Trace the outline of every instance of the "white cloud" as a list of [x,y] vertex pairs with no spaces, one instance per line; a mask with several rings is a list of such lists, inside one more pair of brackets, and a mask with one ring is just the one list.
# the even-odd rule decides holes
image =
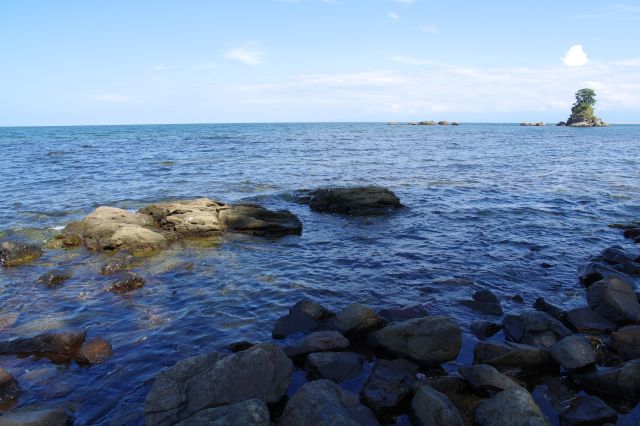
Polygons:
[[562,58],[561,57],[562,61],[565,66],[574,67],[584,66],[589,62],[587,56],[586,52],[584,50],[582,45],[578,44],[570,47]]
[[90,97],[91,99],[103,102],[114,103],[124,103],[131,102],[135,99],[132,96],[120,94],[112,93],[101,94],[95,95]]
[[420,27],[420,30],[424,32],[434,34],[438,34],[439,32],[438,28],[434,27],[436,26],[428,25],[424,25]]
[[223,56],[227,59],[239,61],[248,65],[256,66],[257,65],[263,64],[268,53],[264,51],[255,49],[247,46],[232,49],[226,52]]
[[397,22],[400,18],[400,17],[397,13],[393,12],[389,12],[388,15],[389,18],[395,22]]

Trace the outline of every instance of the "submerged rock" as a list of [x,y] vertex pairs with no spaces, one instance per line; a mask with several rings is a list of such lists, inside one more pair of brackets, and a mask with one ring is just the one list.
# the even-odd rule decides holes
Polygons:
[[462,304],[482,313],[494,315],[502,315],[503,311],[500,302],[495,294],[489,290],[484,289],[474,293],[473,300],[465,300],[461,301]]
[[271,426],[269,410],[265,403],[258,399],[250,399],[244,401],[229,405],[213,408],[203,410],[184,420],[174,426]]
[[345,335],[350,336],[358,336],[366,334],[371,331],[381,328],[386,322],[383,318],[376,313],[373,309],[365,305],[356,303],[348,306],[338,313],[332,322],[332,328],[336,329]]
[[465,422],[457,409],[452,402],[447,396],[427,385],[422,385],[415,394],[411,402],[409,414],[412,421],[415,426],[464,426]]
[[56,287],[60,285],[65,281],[71,278],[72,274],[69,270],[63,269],[56,269],[47,272],[39,277],[38,276],[37,282],[46,286],[52,288]]
[[359,374],[363,372],[363,364],[365,360],[363,356],[359,354],[351,352],[332,352],[327,352],[309,353],[307,360],[307,375],[311,378],[316,378],[328,379],[338,383],[355,377]]
[[562,368],[568,371],[572,371],[596,364],[596,355],[591,344],[587,338],[582,336],[573,335],[564,338],[550,348],[551,355]]
[[336,331],[322,331],[318,332],[315,332],[303,337],[284,348],[284,352],[290,357],[294,358],[304,356],[313,352],[334,351],[348,348],[350,344],[348,339],[346,338],[340,333]]
[[[17,382],[13,376],[3,368],[0,368],[0,411],[7,408],[7,405],[11,405],[19,397],[20,393],[20,388]],[[1,423],[1,416],[0,421]]]
[[626,399],[640,399],[640,359],[631,360],[626,362],[622,365],[605,370],[600,370],[573,376],[573,380],[580,385],[598,394],[606,394],[615,397]]
[[146,281],[142,277],[136,274],[129,272],[125,272],[105,289],[105,291],[115,293],[122,294],[127,293],[140,288],[144,287]]
[[100,364],[110,357],[113,353],[111,342],[101,338],[95,338],[83,344],[79,352],[76,360],[78,364],[87,365]]
[[462,332],[459,326],[444,317],[437,316],[418,318],[392,324],[371,334],[370,341],[373,345],[379,346],[387,351],[413,360],[421,364],[429,366],[436,366],[444,362],[451,361],[457,357],[462,343]]
[[486,364],[477,364],[475,365],[462,367],[458,370],[460,374],[467,382],[471,388],[481,396],[492,396],[498,392],[515,387],[520,387],[520,385],[507,376],[497,371],[493,366]]
[[25,407],[3,414],[0,418],[0,425],[5,426],[69,426],[72,424],[73,420],[72,416],[65,410],[61,409],[30,409],[30,407]]
[[50,332],[27,338],[19,338],[8,341],[0,341],[0,354],[27,355],[43,355],[57,362],[65,362],[74,358],[84,341],[85,335],[85,331],[69,331],[67,332]]
[[101,269],[101,273],[104,275],[109,275],[126,269],[134,263],[134,258],[132,254],[125,251],[121,251],[116,254],[106,263],[105,263]]
[[379,312],[380,316],[385,319],[389,322],[400,322],[415,318],[420,318],[428,316],[428,312],[423,306],[419,305],[415,305],[397,309],[384,309]]
[[503,323],[503,328],[507,337],[514,342],[527,344],[544,347],[550,347],[558,341],[567,336],[571,335],[571,331],[560,322],[546,313],[537,311],[528,311],[518,315],[507,315]]
[[538,297],[534,303],[533,307],[537,310],[548,314],[559,321],[564,321],[566,315],[565,311],[551,304],[541,297]]
[[5,267],[22,265],[37,259],[42,256],[42,252],[41,248],[35,245],[17,241],[8,240],[0,242],[0,265]]
[[590,307],[593,311],[604,318],[617,324],[632,323],[640,323],[640,304],[638,301],[632,285],[628,281],[615,277],[612,278],[606,278],[591,285],[587,290],[587,300]]
[[399,198],[392,192],[386,188],[374,186],[367,186],[363,187],[317,189],[300,198],[301,201],[308,204],[312,210],[319,212],[330,213],[336,213],[348,215],[373,215],[386,213],[390,210],[402,207]]
[[508,389],[499,393],[490,399],[480,402],[475,411],[475,421],[478,426],[550,426],[551,424],[538,407],[529,392],[522,387]]
[[615,332],[611,334],[611,346],[623,359],[628,360],[640,358],[640,326],[636,325],[630,325],[621,328]]
[[305,299],[298,302],[289,309],[289,313],[277,320],[272,333],[272,338],[280,339],[296,333],[313,331],[322,327],[322,323],[335,315],[318,303]]
[[307,383],[300,388],[286,404],[280,422],[280,426],[319,425],[341,425],[345,426],[368,425],[378,425],[379,423],[371,410],[360,403],[358,395],[343,390],[334,383],[328,380],[321,379]]
[[502,325],[486,321],[473,321],[470,325],[470,330],[472,334],[480,340],[484,340],[492,336],[502,329]]
[[290,383],[293,365],[281,349],[272,344],[266,343],[256,345],[247,350],[226,356],[216,353],[191,358],[181,361],[158,375],[147,397],[145,404],[145,418],[147,424],[160,425],[170,425],[187,418],[204,409],[232,404],[250,399],[258,399],[268,404],[277,402],[284,396]]
[[561,424],[564,426],[578,426],[601,425],[608,423],[615,423],[617,418],[617,412],[608,406],[599,398],[589,395],[579,395],[572,400],[568,408],[564,410],[560,413]]
[[418,370],[418,366],[412,362],[400,359],[394,360],[387,360],[379,359],[364,387],[362,391],[362,396],[365,404],[371,408],[377,413],[383,413],[392,409],[398,405],[409,393],[415,380]]
[[547,372],[554,372],[558,370],[558,365],[551,356],[550,351],[546,349],[529,345],[510,343],[479,342],[474,349],[474,364],[490,364],[503,373],[507,372],[514,375],[522,376]]

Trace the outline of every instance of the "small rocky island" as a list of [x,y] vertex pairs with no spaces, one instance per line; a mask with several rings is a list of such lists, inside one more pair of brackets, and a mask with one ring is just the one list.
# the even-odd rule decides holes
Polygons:
[[594,114],[594,107],[596,103],[596,95],[593,89],[585,88],[577,91],[575,95],[576,101],[572,107],[570,116],[566,122],[559,122],[557,126],[584,127],[606,127],[609,125]]

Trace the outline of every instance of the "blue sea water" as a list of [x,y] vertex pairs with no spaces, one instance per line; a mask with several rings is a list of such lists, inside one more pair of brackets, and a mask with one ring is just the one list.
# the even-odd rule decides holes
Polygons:
[[[135,269],[148,280],[145,288],[125,296],[104,293],[105,279],[98,272],[108,255],[88,253],[83,249],[48,251],[34,264],[0,270],[0,315],[19,314],[14,323],[0,330],[1,339],[67,327],[87,329],[89,337],[104,337],[112,342],[115,354],[106,363],[88,368],[3,355],[0,365],[15,375],[24,390],[18,404],[70,402],[74,405],[78,424],[140,424],[142,407],[152,379],[160,370],[184,357],[223,348],[235,340],[268,341],[274,321],[303,296],[337,310],[354,301],[380,308],[423,304],[430,313],[451,316],[466,329],[472,320],[484,317],[457,303],[479,288],[491,288],[502,300],[506,312],[521,312],[539,296],[564,307],[584,305],[584,293],[576,279],[576,268],[600,250],[615,244],[634,249],[610,224],[640,219],[640,126],[623,125],[606,128],[526,127],[504,124],[464,124],[460,126],[412,126],[377,123],[318,123],[310,124],[227,124],[0,128],[0,237],[44,241],[64,225],[103,204],[133,210],[150,203],[177,198],[207,197],[227,202],[254,201],[272,209],[288,209],[300,217],[304,227],[303,235],[272,239],[240,235],[177,243],[163,254],[141,261]],[[407,207],[386,217],[351,218],[315,213],[293,200],[296,189],[367,184],[389,186]],[[45,289],[34,281],[44,272],[59,265],[73,269],[74,277],[58,289]],[[466,336],[466,349],[452,366],[469,361],[473,337]],[[472,278],[474,286],[445,284],[452,278]],[[194,262],[191,271],[174,269],[182,261]],[[523,295],[524,305],[509,300],[515,294]]]

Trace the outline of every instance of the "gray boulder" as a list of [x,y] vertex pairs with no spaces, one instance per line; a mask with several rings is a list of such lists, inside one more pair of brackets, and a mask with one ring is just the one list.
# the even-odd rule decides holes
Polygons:
[[197,413],[190,417],[176,424],[175,426],[271,426],[269,409],[260,399],[251,399],[245,401],[221,407],[206,409]]
[[636,399],[640,398],[640,359],[636,359],[606,370],[600,370],[573,376],[573,380],[578,384],[598,394],[608,395],[625,399]]
[[410,306],[396,309],[392,308],[386,309],[379,311],[379,315],[389,322],[399,322],[404,321],[415,318],[420,318],[424,317],[428,315],[427,309],[420,305],[413,305],[415,306]]
[[462,304],[482,313],[494,315],[502,315],[503,311],[499,300],[496,295],[489,290],[483,289],[474,293],[471,300],[465,300],[461,301]]
[[42,252],[41,248],[35,245],[17,241],[8,240],[0,242],[0,265],[5,267],[22,265],[37,259],[42,256]]
[[522,376],[547,372],[554,372],[558,370],[558,365],[552,357],[549,350],[535,346],[511,343],[479,342],[474,349],[474,364],[487,364],[491,365],[500,371],[511,375]]
[[560,418],[562,426],[579,426],[602,425],[608,423],[615,423],[617,419],[617,413],[598,397],[587,395],[579,395],[573,399],[568,407],[560,413]]
[[551,424],[538,407],[530,394],[526,389],[519,388],[511,388],[501,392],[489,399],[481,402],[477,405],[474,415],[475,423],[479,426],[550,426]]
[[566,314],[566,312],[559,308],[548,302],[544,298],[540,297],[535,301],[533,306],[536,310],[547,313],[554,318],[560,321],[564,321]]
[[492,396],[496,393],[508,389],[516,387],[520,387],[520,385],[507,376],[497,371],[493,366],[486,364],[477,364],[475,365],[462,367],[458,370],[460,374],[474,391],[480,395],[485,396]]
[[356,303],[348,306],[338,313],[332,322],[332,327],[344,334],[348,336],[358,336],[366,334],[369,332],[382,327],[386,322],[383,318],[376,313],[373,309],[365,305]]
[[473,321],[469,327],[471,332],[474,336],[480,340],[484,340],[492,336],[498,332],[502,328],[501,324],[498,324],[486,321]]
[[313,331],[321,328],[324,322],[335,315],[321,305],[312,301],[304,299],[298,302],[289,309],[289,313],[277,320],[272,333],[272,338],[280,339],[296,333]]
[[386,188],[373,186],[368,186],[364,187],[318,189],[308,193],[300,198],[300,201],[308,204],[312,210],[325,213],[335,213],[349,215],[373,215],[385,213],[392,209],[396,209],[402,207],[399,198],[392,192]]
[[562,368],[568,371],[572,371],[596,364],[596,354],[590,342],[586,337],[574,335],[563,339],[550,348],[551,355]]
[[415,380],[418,370],[418,366],[412,362],[400,359],[394,360],[389,360],[379,359],[364,387],[362,391],[362,396],[365,404],[371,408],[377,413],[383,413],[394,408],[408,395]]
[[318,378],[328,379],[335,382],[339,382],[353,378],[363,372],[363,364],[365,360],[363,356],[359,354],[351,352],[320,352],[308,354],[307,362],[307,375],[311,378],[317,379]]
[[280,426],[293,426],[306,425],[313,426],[336,425],[344,426],[371,425],[378,425],[379,423],[371,410],[360,403],[358,395],[343,390],[334,383],[328,380],[321,379],[307,383],[300,388],[286,404],[280,422]]
[[305,336],[284,348],[286,355],[293,358],[297,357],[301,357],[313,352],[333,351],[346,349],[350,345],[349,340],[340,333],[336,331],[321,331],[319,332],[315,332]]
[[570,310],[566,312],[565,320],[570,327],[577,332],[589,334],[604,334],[615,330],[616,326],[615,324],[605,319],[591,310],[589,307],[583,307]]
[[626,323],[636,323],[640,322],[640,305],[637,299],[632,285],[625,280],[617,277],[606,278],[591,285],[587,290],[587,300],[589,305],[592,310],[604,318],[617,324]]
[[268,404],[277,402],[284,396],[290,383],[293,364],[283,351],[273,344],[266,343],[256,345],[246,350],[227,356],[216,353],[190,358],[179,362],[172,367],[158,375],[146,399],[144,410],[147,425],[171,425],[187,418],[204,409],[232,404],[250,399],[258,399]]
[[73,418],[66,410],[60,409],[32,409],[29,407],[25,407],[18,410],[5,413],[0,418],[0,426],[70,426],[73,422]]
[[456,358],[460,350],[462,338],[462,332],[459,326],[444,317],[438,316],[429,316],[431,317],[418,318],[392,324],[371,334],[370,341],[373,345],[378,346],[393,354],[409,358],[423,365],[430,366],[436,366]]
[[613,348],[623,359],[628,360],[640,358],[640,326],[636,325],[630,325],[621,328],[615,332],[611,334],[611,345]]
[[412,399],[409,411],[410,418],[415,426],[464,426],[465,422],[457,409],[447,396],[427,385],[422,385],[417,391]]
[[64,332],[49,332],[26,338],[19,338],[7,341],[0,341],[0,354],[25,355],[43,355],[55,362],[67,362],[75,357],[84,341],[85,335],[85,331],[66,331]]
[[503,328],[507,337],[513,342],[533,345],[543,347],[549,347],[563,338],[572,334],[570,330],[559,321],[548,314],[544,312],[536,311],[528,311],[518,315],[507,315],[503,322]]

